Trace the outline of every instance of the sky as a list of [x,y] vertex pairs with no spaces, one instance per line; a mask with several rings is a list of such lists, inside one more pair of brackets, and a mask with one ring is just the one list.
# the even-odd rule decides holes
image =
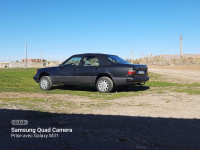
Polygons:
[[85,53],[99,53],[114,54],[124,58],[131,58],[131,53],[133,49],[134,58],[138,58],[149,55],[170,54],[180,54],[180,36],[182,33],[183,39],[183,54],[191,54],[200,53],[200,0],[0,0],[0,61],[21,61],[25,56],[25,42],[27,42],[28,48],[28,58],[40,58],[42,48],[43,59],[52,60],[64,60],[74,54]]

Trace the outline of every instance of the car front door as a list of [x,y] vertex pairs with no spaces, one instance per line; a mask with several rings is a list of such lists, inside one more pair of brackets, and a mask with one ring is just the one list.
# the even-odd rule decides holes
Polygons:
[[76,84],[77,82],[77,76],[76,78],[75,73],[80,65],[80,64],[82,57],[76,56],[69,59],[69,60],[65,62],[60,66],[58,67],[57,76],[56,74],[57,78],[57,82],[61,84]]

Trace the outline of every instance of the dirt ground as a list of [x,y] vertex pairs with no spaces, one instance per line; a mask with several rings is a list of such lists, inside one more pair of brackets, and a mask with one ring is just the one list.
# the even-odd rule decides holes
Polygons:
[[[156,93],[148,92],[141,94],[137,96],[133,96],[122,98],[111,100],[93,100],[85,97],[64,95],[58,94],[54,94],[48,95],[50,94],[26,93],[20,93],[2,92],[0,94],[1,98],[18,98],[22,97],[37,98],[48,99],[48,102],[40,103],[40,107],[55,113],[57,112],[64,113],[90,114],[114,115],[131,116],[151,117],[176,118],[189,118],[194,119],[192,118],[200,119],[200,95],[191,95],[183,93],[170,92],[162,93]],[[51,107],[54,102],[64,104],[60,105],[55,109]],[[12,106],[9,108],[20,109],[27,109],[27,108],[16,106]],[[63,103],[68,103],[72,104],[76,104],[76,107],[69,107]],[[56,99],[58,101],[53,101]],[[1,104],[1,99],[0,102]]]
[[183,83],[200,83],[200,66],[149,66],[149,71],[155,73],[160,74],[165,76],[166,81],[176,82]]

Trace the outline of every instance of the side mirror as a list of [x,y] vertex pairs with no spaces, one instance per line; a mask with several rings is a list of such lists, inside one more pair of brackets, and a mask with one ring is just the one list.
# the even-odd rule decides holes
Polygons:
[[60,64],[59,67],[62,68],[63,68],[63,64]]

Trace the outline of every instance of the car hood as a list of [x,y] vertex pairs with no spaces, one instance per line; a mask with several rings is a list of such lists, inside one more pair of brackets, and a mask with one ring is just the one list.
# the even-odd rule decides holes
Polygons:
[[41,68],[37,70],[41,72],[44,71],[53,70],[57,70],[58,66],[53,66],[55,67],[51,67]]

